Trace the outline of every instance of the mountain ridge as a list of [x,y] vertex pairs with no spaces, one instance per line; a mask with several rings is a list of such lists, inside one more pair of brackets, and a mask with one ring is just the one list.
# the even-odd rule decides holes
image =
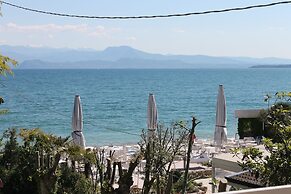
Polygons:
[[[99,51],[92,49],[80,49],[60,48],[38,47],[14,46],[4,45],[0,45],[0,53],[16,60],[20,63],[19,69],[30,69],[39,68],[43,69],[60,68],[247,68],[256,65],[280,65],[291,64],[291,59],[272,58],[234,57],[199,55],[179,55],[167,54],[169,55],[150,53],[146,52],[127,46],[109,47],[103,50]],[[78,66],[77,64],[83,64]]]

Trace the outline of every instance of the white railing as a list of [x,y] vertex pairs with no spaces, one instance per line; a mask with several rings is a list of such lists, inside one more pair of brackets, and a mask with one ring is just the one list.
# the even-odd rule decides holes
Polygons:
[[240,190],[238,191],[223,192],[223,194],[291,194],[291,185],[286,185],[282,186],[266,187],[263,188],[253,189]]

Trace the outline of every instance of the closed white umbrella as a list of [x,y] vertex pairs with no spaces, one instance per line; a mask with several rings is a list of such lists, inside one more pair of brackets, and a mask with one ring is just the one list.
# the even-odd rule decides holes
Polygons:
[[223,144],[227,142],[227,129],[226,124],[227,120],[226,115],[226,101],[225,99],[223,85],[219,85],[217,100],[216,111],[216,121],[214,137],[214,143],[217,147],[221,147]]
[[154,133],[157,128],[158,122],[158,117],[157,108],[154,96],[153,94],[149,94],[148,106],[147,113],[147,121],[148,135],[149,139],[151,137],[153,137]]
[[83,128],[83,119],[81,102],[80,97],[81,96],[77,95],[75,97],[74,103],[74,107],[72,117],[72,128],[73,130],[72,135],[73,141],[75,144],[80,146],[84,148],[85,146],[85,140],[84,136],[82,132]]

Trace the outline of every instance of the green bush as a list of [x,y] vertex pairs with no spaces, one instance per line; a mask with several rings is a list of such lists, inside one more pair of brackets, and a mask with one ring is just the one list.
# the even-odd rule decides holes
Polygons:
[[[275,94],[275,103],[265,112],[264,119],[265,124],[269,127],[267,132],[272,132],[272,138],[264,138],[262,142],[265,148],[265,151],[269,153],[267,154],[258,148],[254,147],[250,147],[238,149],[234,150],[235,155],[241,159],[241,162],[238,162],[241,167],[245,170],[248,170],[254,174],[264,185],[269,186],[284,185],[291,184],[291,103],[291,92],[279,92]],[[241,158],[238,154],[240,152],[243,154]]]
[[[66,152],[66,154],[71,153],[73,149],[66,138],[57,137],[53,135],[45,133],[38,129],[30,129],[32,130],[23,129],[19,132],[15,129],[6,130],[1,138],[0,136],[0,150],[3,152],[0,155],[0,177],[4,183],[4,187],[0,192],[4,194],[15,194],[26,193],[35,194],[40,193],[44,194],[53,193],[87,194],[92,193],[91,179],[85,177],[85,175],[80,172],[73,172],[67,167],[60,168],[59,163],[62,153]],[[81,151],[79,154],[77,149],[74,155],[81,155]]]
[[84,174],[79,173],[66,166],[63,166],[60,170],[61,175],[60,176],[58,182],[58,189],[57,193],[60,194],[68,193],[69,194],[88,194],[92,193],[92,185],[90,179],[87,179]]
[[289,114],[290,115],[291,109],[291,105],[290,101],[284,102],[280,101],[271,106],[262,116],[265,122],[265,131],[264,136],[269,138],[273,139],[274,142],[281,142],[282,138],[281,136],[276,129],[277,126],[287,126],[291,125],[291,123],[290,116],[289,116],[285,116]]
[[241,139],[242,139],[245,137],[253,137],[264,136],[263,123],[260,118],[239,118],[238,121],[238,133]]

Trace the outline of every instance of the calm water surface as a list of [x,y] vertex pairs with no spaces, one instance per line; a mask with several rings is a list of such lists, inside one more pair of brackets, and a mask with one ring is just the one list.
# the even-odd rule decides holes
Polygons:
[[71,132],[71,119],[74,97],[77,93],[81,96],[84,118],[84,133],[88,145],[135,143],[140,139],[133,134],[141,134],[141,129],[146,128],[146,108],[149,93],[155,93],[159,116],[159,121],[167,124],[179,120],[191,121],[191,116],[195,115],[201,122],[197,127],[197,138],[212,138],[214,129],[216,98],[219,83],[224,85],[227,104],[228,134],[231,138],[236,132],[236,120],[234,116],[234,109],[266,108],[267,104],[263,100],[265,94],[269,93],[273,94],[277,91],[291,91],[291,69],[194,69],[192,70],[16,70],[14,78],[1,79],[1,96],[5,97],[5,103],[0,108],[8,108],[10,113],[0,117],[0,130],[2,131],[10,127],[27,128],[41,128],[47,132],[63,136],[69,136]]

